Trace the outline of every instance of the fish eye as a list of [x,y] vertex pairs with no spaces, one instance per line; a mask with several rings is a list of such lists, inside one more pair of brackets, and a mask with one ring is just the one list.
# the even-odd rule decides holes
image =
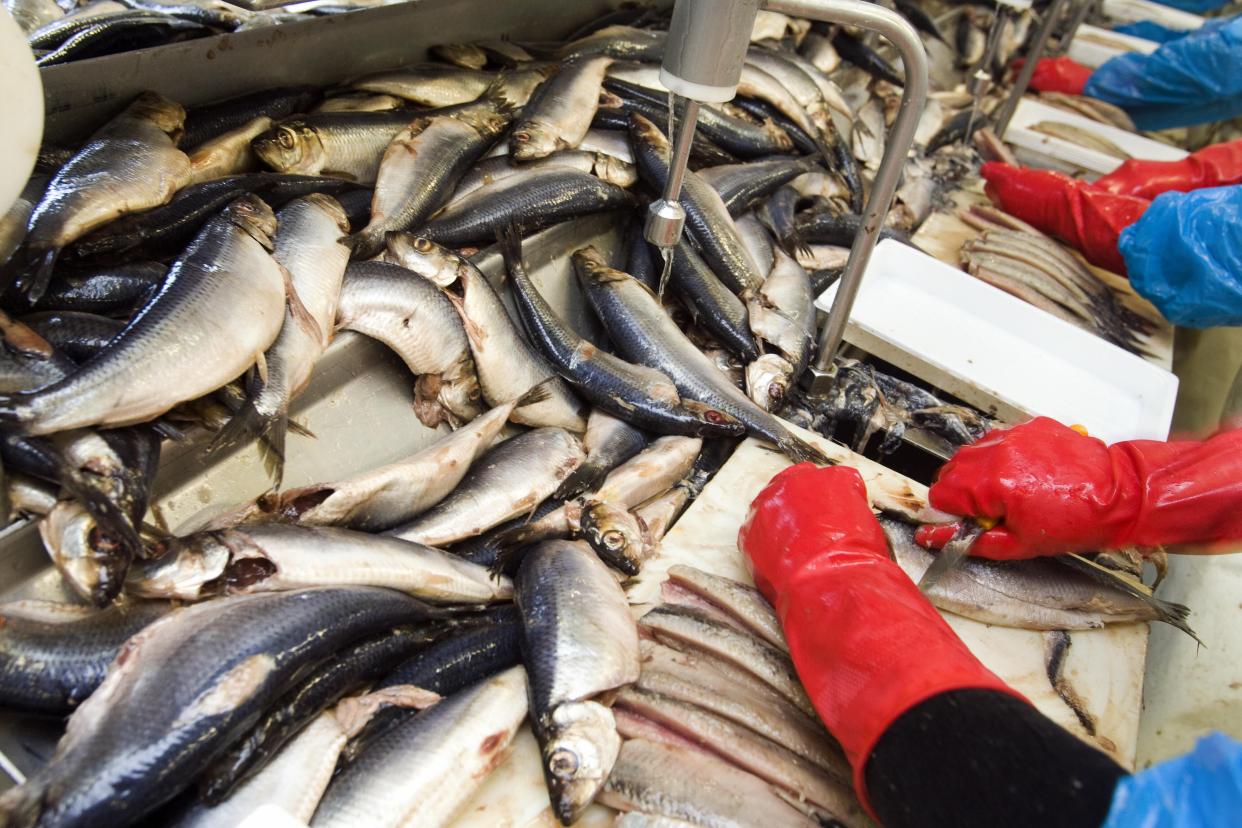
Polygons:
[[552,776],[561,780],[571,780],[579,768],[579,761],[577,755],[572,751],[566,748],[558,748],[550,754],[548,761],[548,769]]
[[617,529],[612,529],[603,533],[601,537],[601,541],[605,548],[614,551],[624,548],[626,539],[624,533]]
[[290,149],[294,146],[295,140],[293,135],[288,130],[283,130],[278,133],[278,141],[281,147],[285,149]]
[[771,399],[776,400],[783,398],[785,394],[785,387],[780,383],[772,382],[768,388],[768,395]]
[[513,140],[520,142],[527,142],[531,140],[531,136],[529,132],[524,131],[520,131],[513,134]]
[[724,415],[718,411],[709,409],[704,414],[704,418],[709,422],[715,424],[722,424],[726,422]]
[[428,253],[432,251],[434,246],[432,242],[428,239],[420,237],[416,239],[413,243],[414,248],[419,252],[424,253]]

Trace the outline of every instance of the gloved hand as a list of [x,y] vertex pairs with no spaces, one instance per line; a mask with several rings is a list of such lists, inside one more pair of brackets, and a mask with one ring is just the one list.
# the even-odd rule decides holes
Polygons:
[[[1066,94],[1081,95],[1093,71],[1091,68],[1079,63],[1068,57],[1063,56],[1052,58],[1040,58],[1030,80],[1029,88],[1039,92],[1058,92]],[[1016,66],[1020,67],[1021,63],[1015,62]]]
[[1187,191],[1242,183],[1242,139],[1207,146],[1178,161],[1128,160],[1112,172],[1096,180],[1093,186],[1111,193],[1151,199],[1167,191]]
[[903,713],[923,701],[948,690],[967,688],[996,689],[1022,698],[986,668],[970,652],[890,556],[886,539],[868,504],[865,487],[858,471],[847,467],[818,468],[807,462],[778,473],[752,503],[738,541],[760,589],[776,609],[800,678],[823,722],[840,743],[853,769],[855,788],[868,811],[864,771],[872,750],[889,726]]
[[[942,469],[928,496],[932,506],[951,514],[998,520],[1002,523],[980,536],[971,549],[972,554],[995,559],[1014,559],[1135,545],[1142,547],[1242,538],[1242,430],[1224,432],[1202,442],[1126,441],[1107,446],[1101,440],[1085,435],[1043,416],[1014,428],[993,430],[976,443],[961,449]],[[915,537],[924,546],[937,548],[950,540],[955,526],[922,526]]]
[[1076,248],[1091,262],[1119,274],[1126,274],[1126,265],[1117,248],[1118,238],[1122,230],[1139,219],[1149,204],[1147,200],[1098,190],[1086,183],[1057,172],[1016,167],[997,162],[987,162],[980,170],[987,183],[986,192],[1005,211]]

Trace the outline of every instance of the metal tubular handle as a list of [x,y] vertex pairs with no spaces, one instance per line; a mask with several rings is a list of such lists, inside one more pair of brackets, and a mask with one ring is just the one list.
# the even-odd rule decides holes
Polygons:
[[905,80],[899,111],[887,137],[885,151],[839,284],[836,296],[819,339],[815,368],[821,372],[831,366],[833,356],[842,340],[848,318],[866,268],[893,198],[920,119],[925,106],[928,90],[927,54],[916,31],[899,13],[863,0],[768,0],[763,6],[772,11],[825,22],[847,24],[877,32],[896,47],[901,57]]
[[1064,31],[1058,34],[1059,41],[1056,50],[1049,50],[1049,54],[1065,54],[1078,29],[1094,11],[1096,0],[1080,0],[1079,4],[1073,11]]
[[1023,65],[1007,98],[997,113],[995,131],[996,135],[1002,139],[1021,99],[1028,87],[1038,62],[1043,56],[1046,45],[1053,30],[1061,19],[1063,10],[1067,0],[1053,0],[1046,10],[1029,52],[1025,57]]

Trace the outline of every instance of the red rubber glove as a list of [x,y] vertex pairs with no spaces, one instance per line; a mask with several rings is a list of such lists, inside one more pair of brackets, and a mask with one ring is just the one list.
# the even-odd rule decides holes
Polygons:
[[1058,172],[1017,167],[990,161],[982,166],[981,173],[987,181],[986,194],[1005,211],[1078,249],[1092,263],[1119,274],[1126,274],[1125,262],[1117,248],[1118,239],[1122,231],[1141,217],[1151,202],[1144,199],[1109,193]]
[[1133,159],[1127,161],[1111,173],[1096,180],[1093,186],[1111,193],[1151,199],[1166,191],[1186,192],[1202,188],[1232,185],[1242,183],[1242,139],[1208,146],[1178,161],[1156,161]]
[[[1041,58],[1037,64],[1028,87],[1040,92],[1056,92],[1075,95],[1082,95],[1086,84],[1094,70],[1067,57]],[[1015,68],[1020,68],[1021,62],[1015,60]]]
[[824,724],[839,741],[853,769],[855,789],[869,811],[864,774],[866,763],[879,738],[901,714],[927,699],[952,689],[990,688],[1021,697],[985,667],[971,653],[890,556],[886,538],[868,503],[865,487],[858,471],[847,467],[820,468],[804,462],[779,473],[755,499],[739,534],[739,547],[747,557],[757,586],[775,606],[800,678]]
[[[1000,525],[982,534],[972,548],[972,554],[995,559],[1014,559],[1135,545],[1142,547],[1242,539],[1242,429],[1223,432],[1203,442],[1126,441],[1110,445],[1043,417],[1009,429],[992,431],[975,444],[961,449],[942,469],[930,492],[930,505],[952,514],[1002,520]],[[939,548],[952,536],[954,526],[921,527],[915,537],[922,545]]]

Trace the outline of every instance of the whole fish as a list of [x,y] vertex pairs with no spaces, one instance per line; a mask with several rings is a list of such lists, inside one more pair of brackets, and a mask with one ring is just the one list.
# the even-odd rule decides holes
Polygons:
[[506,178],[492,185],[480,188],[437,215],[419,231],[421,235],[446,246],[454,248],[493,242],[500,230],[514,224],[525,234],[585,214],[621,209],[633,205],[634,197],[624,190],[590,175],[569,169],[545,168]]
[[[428,609],[415,599],[391,590],[326,588],[276,594],[232,597],[172,612],[129,640],[97,691],[75,711],[49,764],[0,798],[0,812],[9,818],[62,826],[131,825],[182,790],[283,691],[296,675],[349,643],[389,627],[426,618]],[[150,773],[153,761],[161,773]]]
[[728,349],[747,362],[758,359],[759,352],[749,324],[747,306],[719,280],[702,258],[684,238],[677,242],[673,255],[670,284],[673,290],[687,306],[696,322]]
[[588,418],[583,443],[587,455],[585,460],[561,485],[553,497],[567,499],[596,487],[612,469],[634,456],[650,442],[650,436],[622,419],[613,416],[598,408],[593,408]]
[[486,276],[471,262],[427,239],[401,234],[389,237],[388,256],[442,287],[453,287],[461,293],[446,292],[462,320],[484,399],[495,406],[522,398],[534,387],[542,385],[546,393],[515,409],[511,418],[516,422],[534,426],[560,427],[575,432],[582,432],[586,426],[582,403],[542,356],[520,332],[501,299]]
[[838,28],[832,37],[832,44],[841,58],[857,66],[876,78],[901,87],[904,82],[892,65],[859,39],[843,29]]
[[488,529],[518,515],[531,511],[554,491],[585,458],[579,439],[562,429],[540,428],[519,435],[503,442],[478,460],[452,494],[424,514],[389,531],[395,537],[435,546],[442,546],[481,534]]
[[677,747],[641,739],[629,739],[622,745],[611,775],[599,795],[600,803],[624,811],[640,811],[681,819],[695,825],[778,825],[793,828],[815,828],[819,822],[794,808],[766,782],[704,751],[690,747]]
[[819,451],[792,434],[774,417],[756,406],[691,342],[666,313],[650,290],[628,275],[604,266],[597,260],[579,269],[579,277],[591,305],[622,353],[638,362],[666,373],[683,395],[717,407],[743,423],[750,432],[770,441],[796,461],[808,460],[826,462]]
[[[277,221],[268,206],[254,197],[245,197],[235,201],[207,225],[171,269],[160,291],[106,348],[63,379],[34,393],[0,396],[0,419],[25,433],[42,434],[90,425],[118,426],[150,420],[179,403],[202,396],[239,376],[274,340],[282,323],[286,296],[284,272],[268,252]],[[227,334],[221,330],[221,320],[227,320]]]
[[490,157],[479,162],[460,180],[446,207],[465,197],[479,188],[527,170],[551,167],[568,167],[584,173],[588,173],[619,187],[628,188],[637,180],[637,174],[632,164],[606,153],[580,149],[556,152],[546,157],[517,165],[508,155]]
[[[1188,632],[1186,607],[1121,588],[1116,581],[1103,583],[1053,560],[1037,559],[1018,562],[999,562],[971,557],[943,577],[928,593],[928,598],[939,608],[989,624],[1040,630],[1068,630],[1097,629],[1112,623],[1128,623],[1159,620]],[[933,555],[913,541],[913,525],[882,516],[881,523],[896,561],[912,577],[920,577],[933,560]]]
[[500,760],[527,712],[525,670],[514,666],[504,672],[458,692],[373,740],[359,757],[344,768],[327,789],[310,824],[318,828],[420,825],[429,828],[446,824]]
[[470,166],[482,156],[509,122],[509,116],[488,106],[472,112],[416,120],[397,134],[384,152],[377,176],[368,225],[351,240],[356,258],[369,258],[382,250],[387,233],[419,226],[449,199],[457,182]]
[[437,628],[426,626],[411,626],[396,629],[347,647],[325,666],[284,694],[256,725],[234,744],[203,774],[198,783],[200,798],[211,806],[231,798],[237,786],[261,771],[303,727],[347,693],[360,689],[383,677],[398,664],[434,640]]
[[[503,246],[507,268],[512,279],[514,300],[531,336],[559,373],[593,404],[639,427],[662,433],[692,434],[719,434],[738,433],[742,426],[726,414],[700,404],[686,404],[671,381],[657,370],[626,362],[596,347],[576,334],[558,317],[531,282],[520,262],[520,242],[511,236]],[[580,257],[575,253],[575,267],[579,266]]]
[[192,37],[206,36],[211,33],[210,29],[192,21],[155,13],[137,11],[114,15],[103,15],[87,21],[88,25],[65,40],[54,49],[39,56],[35,63],[40,67],[56,65],[71,61],[165,44]]
[[528,161],[547,156],[558,150],[576,148],[587,133],[596,110],[605,73],[613,61],[610,57],[597,56],[572,59],[562,63],[555,73],[541,84],[526,104],[509,137],[510,154],[519,161]]
[[[520,399],[492,409],[412,455],[394,463],[361,473],[345,480],[290,489],[260,503],[261,512],[307,525],[338,526],[372,532],[381,531],[416,517],[452,492],[476,460],[491,447]],[[530,395],[536,396],[544,389],[536,388]]]
[[309,110],[322,96],[320,89],[309,86],[289,86],[266,89],[192,108],[187,111],[185,121],[185,132],[181,145],[186,152],[192,152],[209,140],[265,116],[276,122],[296,113]]
[[483,95],[496,78],[496,74],[435,63],[419,63],[397,70],[370,75],[355,81],[351,85],[354,89],[394,95],[423,107],[442,107],[474,101]]
[[7,709],[35,714],[67,715],[90,695],[104,679],[106,671],[125,641],[171,609],[171,603],[158,601],[136,601],[99,610],[79,605],[36,601],[25,601],[0,605],[0,705]]
[[413,114],[403,110],[375,112],[328,112],[311,114],[295,120],[286,121],[255,138],[252,144],[254,153],[276,172],[334,176],[369,185],[375,182],[384,150],[392,139],[415,118]]
[[736,218],[744,214],[787,182],[816,168],[814,163],[805,159],[778,158],[735,165],[723,165],[700,170],[697,175],[718,192],[731,216]]
[[491,579],[486,569],[435,548],[396,538],[331,527],[308,527],[279,524],[254,524],[221,531],[208,531],[168,541],[169,551],[158,559],[133,567],[125,588],[132,595],[198,600],[217,594],[297,590],[302,588],[335,584],[386,587],[439,603],[486,603],[511,597],[511,584],[505,579]]
[[36,277],[27,287],[27,295],[36,302],[46,288],[55,259],[62,248],[94,229],[123,214],[158,206],[169,201],[178,189],[188,183],[191,171],[189,158],[175,146],[184,125],[185,111],[178,105],[154,93],[143,93],[115,118],[93,134],[82,149],[56,173],[30,219],[27,240],[29,251],[42,259]]
[[[743,245],[727,208],[718,193],[691,171],[687,171],[683,184],[682,203],[686,209],[688,234],[695,240],[705,260],[715,274],[736,293],[757,289],[764,277]],[[668,172],[669,142],[653,123],[640,115],[631,115],[630,132],[640,173],[646,182],[657,191],[662,191]]]
[[252,435],[260,439],[265,449],[265,461],[277,487],[282,481],[289,407],[292,400],[306,388],[316,363],[331,341],[349,250],[341,241],[349,228],[342,208],[331,196],[313,194],[292,202],[277,213],[278,229],[274,239],[273,259],[289,273],[291,294],[279,335],[264,354],[265,375],[258,371],[248,384],[245,404],[213,440],[213,446],[223,446]]
[[572,824],[590,804],[607,779],[621,744],[610,709],[591,700],[600,693],[632,683],[639,677],[639,652],[637,631],[624,594],[607,568],[581,544],[554,540],[539,545],[525,555],[516,583],[517,599],[523,626],[522,647],[530,677],[530,708],[533,728],[542,750],[545,777],[555,814],[564,825]]
[[189,183],[204,182],[232,175],[258,170],[258,160],[252,150],[252,140],[272,127],[273,121],[268,115],[261,115],[248,122],[208,140],[189,154],[192,169]]
[[415,384],[415,410],[421,421],[430,427],[446,422],[458,424],[470,421],[481,412],[479,386],[465,331],[452,303],[433,283],[402,267],[390,263],[354,261],[347,268],[338,306],[337,328],[352,330],[379,340],[395,351],[418,378]]

